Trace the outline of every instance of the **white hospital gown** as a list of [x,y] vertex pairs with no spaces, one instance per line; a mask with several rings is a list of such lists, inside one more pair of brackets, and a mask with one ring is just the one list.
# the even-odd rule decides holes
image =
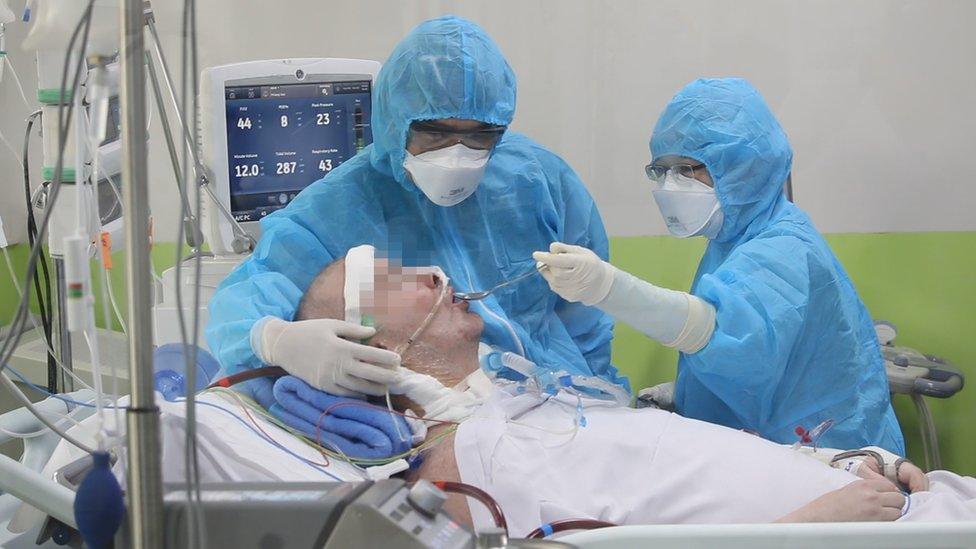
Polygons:
[[[459,427],[454,445],[461,480],[489,492],[503,507],[512,535],[520,537],[543,523],[570,518],[594,518],[618,524],[749,523],[772,522],[824,494],[859,479],[852,474],[832,468],[788,448],[742,432],[653,409],[614,408],[591,401],[585,409],[586,426],[569,435],[576,412],[576,397],[562,395],[544,402],[536,396],[526,394],[515,396],[497,390],[489,402]],[[976,519],[976,481],[951,474],[944,478],[933,472],[933,492],[914,496],[908,519],[933,520]],[[470,505],[476,529],[491,525],[491,518],[479,504]],[[969,502],[955,486],[944,487],[947,482],[968,484]],[[924,500],[941,500],[945,505],[931,506]]]

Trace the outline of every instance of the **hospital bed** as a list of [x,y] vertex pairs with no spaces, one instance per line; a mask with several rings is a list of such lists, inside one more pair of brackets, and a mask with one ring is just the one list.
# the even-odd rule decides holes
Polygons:
[[[219,483],[212,480],[202,483],[200,488],[208,494],[202,507],[208,527],[210,546],[263,547],[262,538],[277,539],[280,547],[351,547],[368,535],[377,540],[394,540],[397,547],[465,547],[472,534],[456,525],[442,509],[443,492],[427,482],[410,485],[399,479],[366,479],[352,473],[347,463],[334,463],[325,474],[304,470],[293,473],[296,477],[316,480]],[[25,452],[20,462],[0,455],[0,548],[80,546],[74,507],[75,491],[92,463],[89,455],[68,445],[60,445],[58,435],[45,434],[25,439]],[[243,449],[254,462],[267,463],[275,449],[251,454],[240,440],[240,432],[227,428],[248,412],[241,410],[235,415],[205,399],[220,400],[219,395],[201,396],[199,419],[209,414],[222,417],[225,422],[210,424],[228,438],[219,442],[233,455]],[[170,484],[164,498],[166,547],[183,547],[188,544],[177,534],[185,532],[185,488]],[[17,433],[33,433],[42,427],[24,408],[0,416],[0,428]],[[84,419],[93,412],[51,397],[36,406],[44,413],[73,413],[76,419]],[[274,425],[264,422],[253,424],[264,433],[269,433],[290,452],[301,451],[303,444],[273,430]],[[164,421],[182,420],[183,402],[159,402]],[[64,396],[72,401],[85,402],[92,400],[92,391],[81,391]],[[178,429],[163,430],[163,460],[173,435]],[[91,418],[74,434],[84,441],[82,433],[96,418]],[[210,431],[200,431],[200,438],[221,438]],[[120,535],[124,547],[127,534],[124,527]],[[397,516],[388,512],[389,508],[399,509]],[[305,447],[305,456],[316,453]],[[5,434],[0,443],[13,437]],[[118,405],[128,404],[125,396]]]
[[[552,542],[509,540],[504,546],[487,543],[496,533],[479,533],[479,537],[455,523],[442,508],[446,498],[443,490],[424,480],[409,484],[400,479],[388,478],[367,469],[365,478],[348,463],[334,462],[313,473],[304,468],[289,469],[285,480],[223,482],[206,479],[200,486],[205,495],[200,506],[207,528],[208,547],[320,547],[324,549],[363,546],[470,548],[474,547],[560,547]],[[27,450],[20,462],[4,457],[0,461],[0,548],[80,546],[73,506],[76,488],[92,460],[83,452],[44,435],[26,440]],[[201,461],[212,457],[205,442],[214,440],[227,451],[217,461],[236,454],[252,464],[281,463],[284,454],[239,437],[246,425],[235,431],[229,427],[248,414],[243,408],[233,415],[214,402],[231,402],[235,399],[217,391],[199,396],[198,420],[222,418],[223,423],[207,421],[199,430]],[[164,548],[186,547],[186,512],[184,484],[167,484],[164,499]],[[277,447],[299,460],[317,452],[268,421],[253,420],[253,426],[283,446]],[[22,433],[39,430],[38,422],[21,409],[0,416],[0,427]],[[172,427],[185,418],[183,402],[158,401],[164,423]],[[76,413],[71,406],[53,396],[37,406],[46,413]],[[90,390],[65,396],[83,403],[93,397]],[[162,429],[163,440],[169,442],[178,430]],[[124,525],[118,543],[127,547],[127,533]],[[82,424],[74,434],[83,441],[82,430],[93,425]],[[168,444],[164,441],[162,460],[167,460]],[[36,509],[20,506],[21,500]],[[88,409],[78,408],[81,413],[92,414]],[[125,396],[118,405],[127,405]]]
[[828,547],[832,549],[849,549],[871,547],[883,547],[887,549],[915,549],[923,547],[933,549],[960,549],[976,547],[976,523],[813,523],[805,524],[684,525],[626,526],[575,533],[557,539],[581,548],[592,549],[628,549],[634,547],[653,547],[657,549],[711,549],[717,547],[732,549],[754,549]]
[[[833,547],[862,546],[889,539],[885,544],[895,548],[924,546],[953,547],[976,546],[976,523],[938,525],[930,524],[861,524],[811,525],[731,525],[618,527],[572,535],[563,539],[581,547],[628,547],[635,543],[653,542],[655,546],[712,547],[718,539],[728,547],[760,547],[805,546],[834,536],[843,540]],[[42,474],[61,439],[56,434],[49,433],[25,439],[25,453],[19,462],[0,455],[0,547],[55,547],[72,539],[75,526],[73,513],[74,487],[70,481],[78,475],[61,475],[53,479],[49,467],[46,475]],[[338,482],[322,483],[303,477],[303,483],[274,484],[279,506],[285,493],[296,506],[287,513],[275,514],[284,522],[244,521],[259,528],[251,533],[258,536],[271,527],[284,532],[302,512],[311,517],[328,516],[337,509],[350,509],[350,516],[372,516],[373,523],[387,527],[386,540],[401,530],[385,523],[386,517],[377,510],[393,505],[411,509],[410,497],[435,505],[427,510],[424,524],[434,532],[439,527],[443,532],[446,518],[430,495],[415,495],[412,488],[397,480],[368,483]],[[249,491],[254,499],[261,500],[269,489],[259,485],[217,486],[217,493],[239,494],[226,501],[211,497],[207,520],[215,532],[226,531],[226,522],[245,513],[260,514],[267,511],[259,506],[243,508],[234,501],[242,490]],[[911,355],[912,365],[907,368],[894,362],[907,360],[907,351],[891,347],[889,361],[903,377],[901,387],[932,387],[919,361],[924,359],[944,368],[949,367],[931,357]],[[24,408],[0,416],[0,427],[8,431],[23,433],[36,431],[42,427]],[[77,407],[53,397],[37,405],[49,413],[70,413],[80,422],[93,413],[91,408]],[[346,523],[344,531],[337,520],[328,524],[336,543],[349,541],[352,535],[366,531],[363,521]],[[19,509],[21,500],[41,510],[48,518],[38,526],[36,512],[30,529],[19,535],[12,534],[7,528],[24,529],[31,515]],[[346,481],[363,480],[340,467],[332,470],[335,479]],[[94,397],[90,390],[67,394],[68,401],[89,401]],[[293,533],[285,546],[306,546],[310,541],[300,537],[308,532]],[[962,381],[943,375],[945,383],[934,385],[936,389],[961,387]],[[157,370],[173,367],[164,352],[157,357]],[[178,506],[180,490],[173,490],[167,498],[167,506]],[[172,531],[182,530],[174,525],[184,520],[177,511],[166,515],[173,524]],[[172,414],[177,403],[162,400],[159,404],[163,411]],[[0,444],[12,438],[0,430]],[[197,412],[220,414],[208,406]],[[321,494],[308,506],[309,494]],[[229,430],[214,426],[220,433],[231,435]],[[248,450],[238,449],[239,454],[248,454]],[[909,376],[915,376],[915,382],[908,383]],[[199,374],[209,378],[212,371]],[[181,384],[177,393],[185,393]]]
[[[49,431],[44,434],[23,439],[24,451],[19,461],[0,454],[0,548],[35,547],[40,525],[32,527],[21,533],[11,533],[11,528],[20,530],[25,522],[21,502],[36,506],[49,516],[70,526],[75,526],[73,509],[74,493],[41,473],[61,439],[57,434]],[[19,408],[0,416],[0,427],[7,431],[18,433],[29,433],[37,431],[43,427],[37,419],[24,408]],[[61,400],[49,398],[35,405],[42,412],[52,414],[70,414],[79,422],[92,414],[92,409],[75,407]],[[89,389],[67,394],[72,400],[89,401],[95,396]],[[15,438],[0,430],[0,445]],[[53,542],[42,546],[54,547],[59,546]]]
[[[402,520],[413,520],[413,528],[421,525],[434,531],[450,533],[444,514],[440,512],[436,494],[420,493],[396,479],[371,483],[284,483],[273,485],[276,494],[271,498],[266,485],[209,486],[229,498],[222,502],[219,497],[209,498],[208,523],[212,520],[215,532],[225,531],[234,518],[249,513],[259,516],[268,510],[258,505],[240,506],[241,492],[250,492],[251,496],[243,499],[271,501],[278,507],[290,499],[295,506],[289,512],[254,520],[241,521],[253,529],[238,528],[238,534],[252,533],[258,537],[272,529],[289,534],[281,539],[285,547],[309,546],[309,528],[299,532],[286,528],[304,514],[303,524],[335,514],[336,521],[322,520],[322,528],[330,531],[331,546],[313,535],[311,544],[318,547],[345,546],[366,532],[381,532],[385,541],[402,532],[389,523],[389,514],[380,511],[395,508],[407,510]],[[828,546],[833,548],[883,546],[894,549],[912,547],[976,547],[976,522],[936,524],[929,523],[749,525],[673,525],[617,527],[572,534],[558,539],[580,548],[611,548],[651,545],[658,547],[789,547]],[[58,444],[57,436],[48,434],[25,440],[27,452],[19,462],[0,457],[0,548],[40,547],[56,547],[70,539],[71,530],[75,525],[72,510],[74,495],[70,488],[40,473]],[[0,416],[0,425],[10,431],[31,432],[40,426],[23,408]],[[48,517],[42,526],[34,526],[21,534],[9,533],[7,526],[23,527],[23,513],[18,511],[20,499],[38,508]],[[39,404],[43,410],[62,413],[73,412],[78,420],[91,411],[75,409],[61,401],[51,398]],[[178,511],[167,515],[168,530],[177,531],[183,518]],[[167,506],[178,506],[181,492],[176,490],[167,495]],[[91,398],[84,390],[73,394],[71,398],[81,400]],[[426,515],[417,509],[428,506]]]

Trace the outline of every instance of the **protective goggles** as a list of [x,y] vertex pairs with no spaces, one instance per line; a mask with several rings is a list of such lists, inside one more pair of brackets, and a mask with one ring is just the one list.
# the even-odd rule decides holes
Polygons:
[[689,179],[699,179],[696,176],[696,170],[706,170],[705,163],[693,164],[678,164],[669,166],[654,164],[645,165],[645,173],[650,180],[658,184],[658,186],[662,186],[668,173],[672,172],[676,175],[682,176]]
[[488,125],[472,130],[457,130],[446,127],[432,121],[415,121],[410,125],[407,146],[427,152],[444,148],[460,143],[472,149],[483,150],[490,150],[497,144],[506,130],[506,126]]

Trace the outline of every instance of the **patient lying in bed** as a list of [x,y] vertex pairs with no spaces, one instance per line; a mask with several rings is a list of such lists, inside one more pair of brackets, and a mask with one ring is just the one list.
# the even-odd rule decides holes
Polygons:
[[[484,489],[502,505],[513,536],[521,536],[542,523],[571,518],[595,518],[619,524],[888,520],[976,520],[976,479],[938,470],[925,476],[916,467],[905,465],[898,479],[913,487],[908,499],[889,482],[866,470],[858,472],[868,481],[756,436],[653,409],[630,409],[594,399],[582,399],[585,426],[576,427],[579,400],[566,392],[551,398],[519,393],[499,382],[489,397],[453,433],[424,453],[423,465],[408,473],[411,479],[458,480]],[[301,481],[359,480],[364,478],[360,469],[334,459],[326,466],[320,452],[253,411],[245,412],[238,397],[209,393],[199,397],[198,423],[202,481]],[[429,326],[403,354],[403,366],[435,377],[449,388],[479,368],[478,352],[482,321],[465,303],[455,304],[448,299],[437,308]],[[401,345],[432,310],[439,290],[432,275],[397,273],[396,277],[382,277],[383,264],[377,262],[375,293],[370,310],[380,329],[370,344],[392,349]],[[343,317],[344,264],[340,260],[321,273],[309,288],[299,310],[300,318]],[[183,405],[161,401],[164,480],[179,481],[183,478]],[[480,505],[452,496],[447,508],[458,521],[480,528],[491,524],[490,516]],[[51,473],[81,452],[63,443],[45,470]],[[71,430],[78,438],[93,441],[93,419]],[[423,408],[401,397],[395,404],[423,417]],[[442,424],[427,430],[428,441],[453,428]]]
[[[904,464],[898,478],[915,492],[907,499],[891,482],[863,467],[860,476],[831,467],[791,449],[739,431],[686,418],[660,410],[623,408],[598,400],[582,399],[585,427],[576,428],[578,397],[564,393],[552,398],[517,392],[500,383],[490,397],[450,436],[426,453],[422,466],[410,474],[414,478],[461,481],[484,489],[502,505],[513,535],[522,535],[540,524],[567,518],[596,518],[620,524],[886,520],[976,520],[976,480],[941,471],[925,475],[913,465]],[[479,367],[478,348],[483,321],[464,304],[447,300],[439,305],[429,326],[403,354],[403,367],[433,376],[447,388],[457,385]],[[391,267],[377,262],[371,311],[379,330],[370,344],[390,350],[402,345],[435,306],[439,290],[435,275],[381,272]],[[339,260],[320,274],[309,288],[298,312],[300,318],[343,318],[344,263]],[[452,499],[449,510],[463,522],[472,521],[477,528],[490,525],[490,516],[478,505]],[[401,397],[398,405],[423,416],[423,408]],[[450,426],[431,427],[427,438],[437,436]]]

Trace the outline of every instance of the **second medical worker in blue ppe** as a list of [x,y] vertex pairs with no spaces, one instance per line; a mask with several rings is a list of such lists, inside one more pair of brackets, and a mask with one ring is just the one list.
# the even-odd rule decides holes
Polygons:
[[[457,291],[482,290],[536,268],[531,252],[556,241],[572,242],[607,258],[609,241],[595,204],[576,175],[561,159],[524,136],[506,130],[515,112],[516,78],[500,51],[482,29],[463,19],[447,16],[419,24],[394,50],[377,77],[371,122],[374,143],[304,190],[288,206],[261,220],[263,235],[254,252],[223,281],[209,305],[210,317],[206,330],[208,344],[228,373],[271,363],[332,394],[383,394],[400,357],[391,352],[357,343],[374,334],[373,328],[334,320],[291,321],[305,289],[321,269],[356,245],[371,244],[407,265],[440,265]],[[497,349],[520,353],[547,369],[597,375],[626,387],[627,383],[610,364],[611,319],[601,311],[566,301],[548,291],[542,277],[530,277],[471,305],[485,319],[484,341]],[[270,380],[260,380],[249,388],[260,399],[269,395]]]
[[819,445],[845,449],[875,445],[904,456],[904,441],[891,405],[885,370],[872,321],[846,273],[807,215],[786,199],[782,190],[791,170],[792,151],[785,134],[757,90],[740,78],[694,81],[678,93],[666,107],[654,129],[650,144],[652,161],[645,171],[654,184],[653,195],[671,233],[678,237],[705,236],[709,242],[689,293],[664,289],[619,270],[580,247],[557,243],[534,256],[551,267],[544,273],[554,291],[569,300],[596,306],[680,352],[674,399],[677,411],[685,416],[753,431],[773,441],[788,443],[797,441],[796,427],[809,430],[829,419],[835,423],[819,440]]

